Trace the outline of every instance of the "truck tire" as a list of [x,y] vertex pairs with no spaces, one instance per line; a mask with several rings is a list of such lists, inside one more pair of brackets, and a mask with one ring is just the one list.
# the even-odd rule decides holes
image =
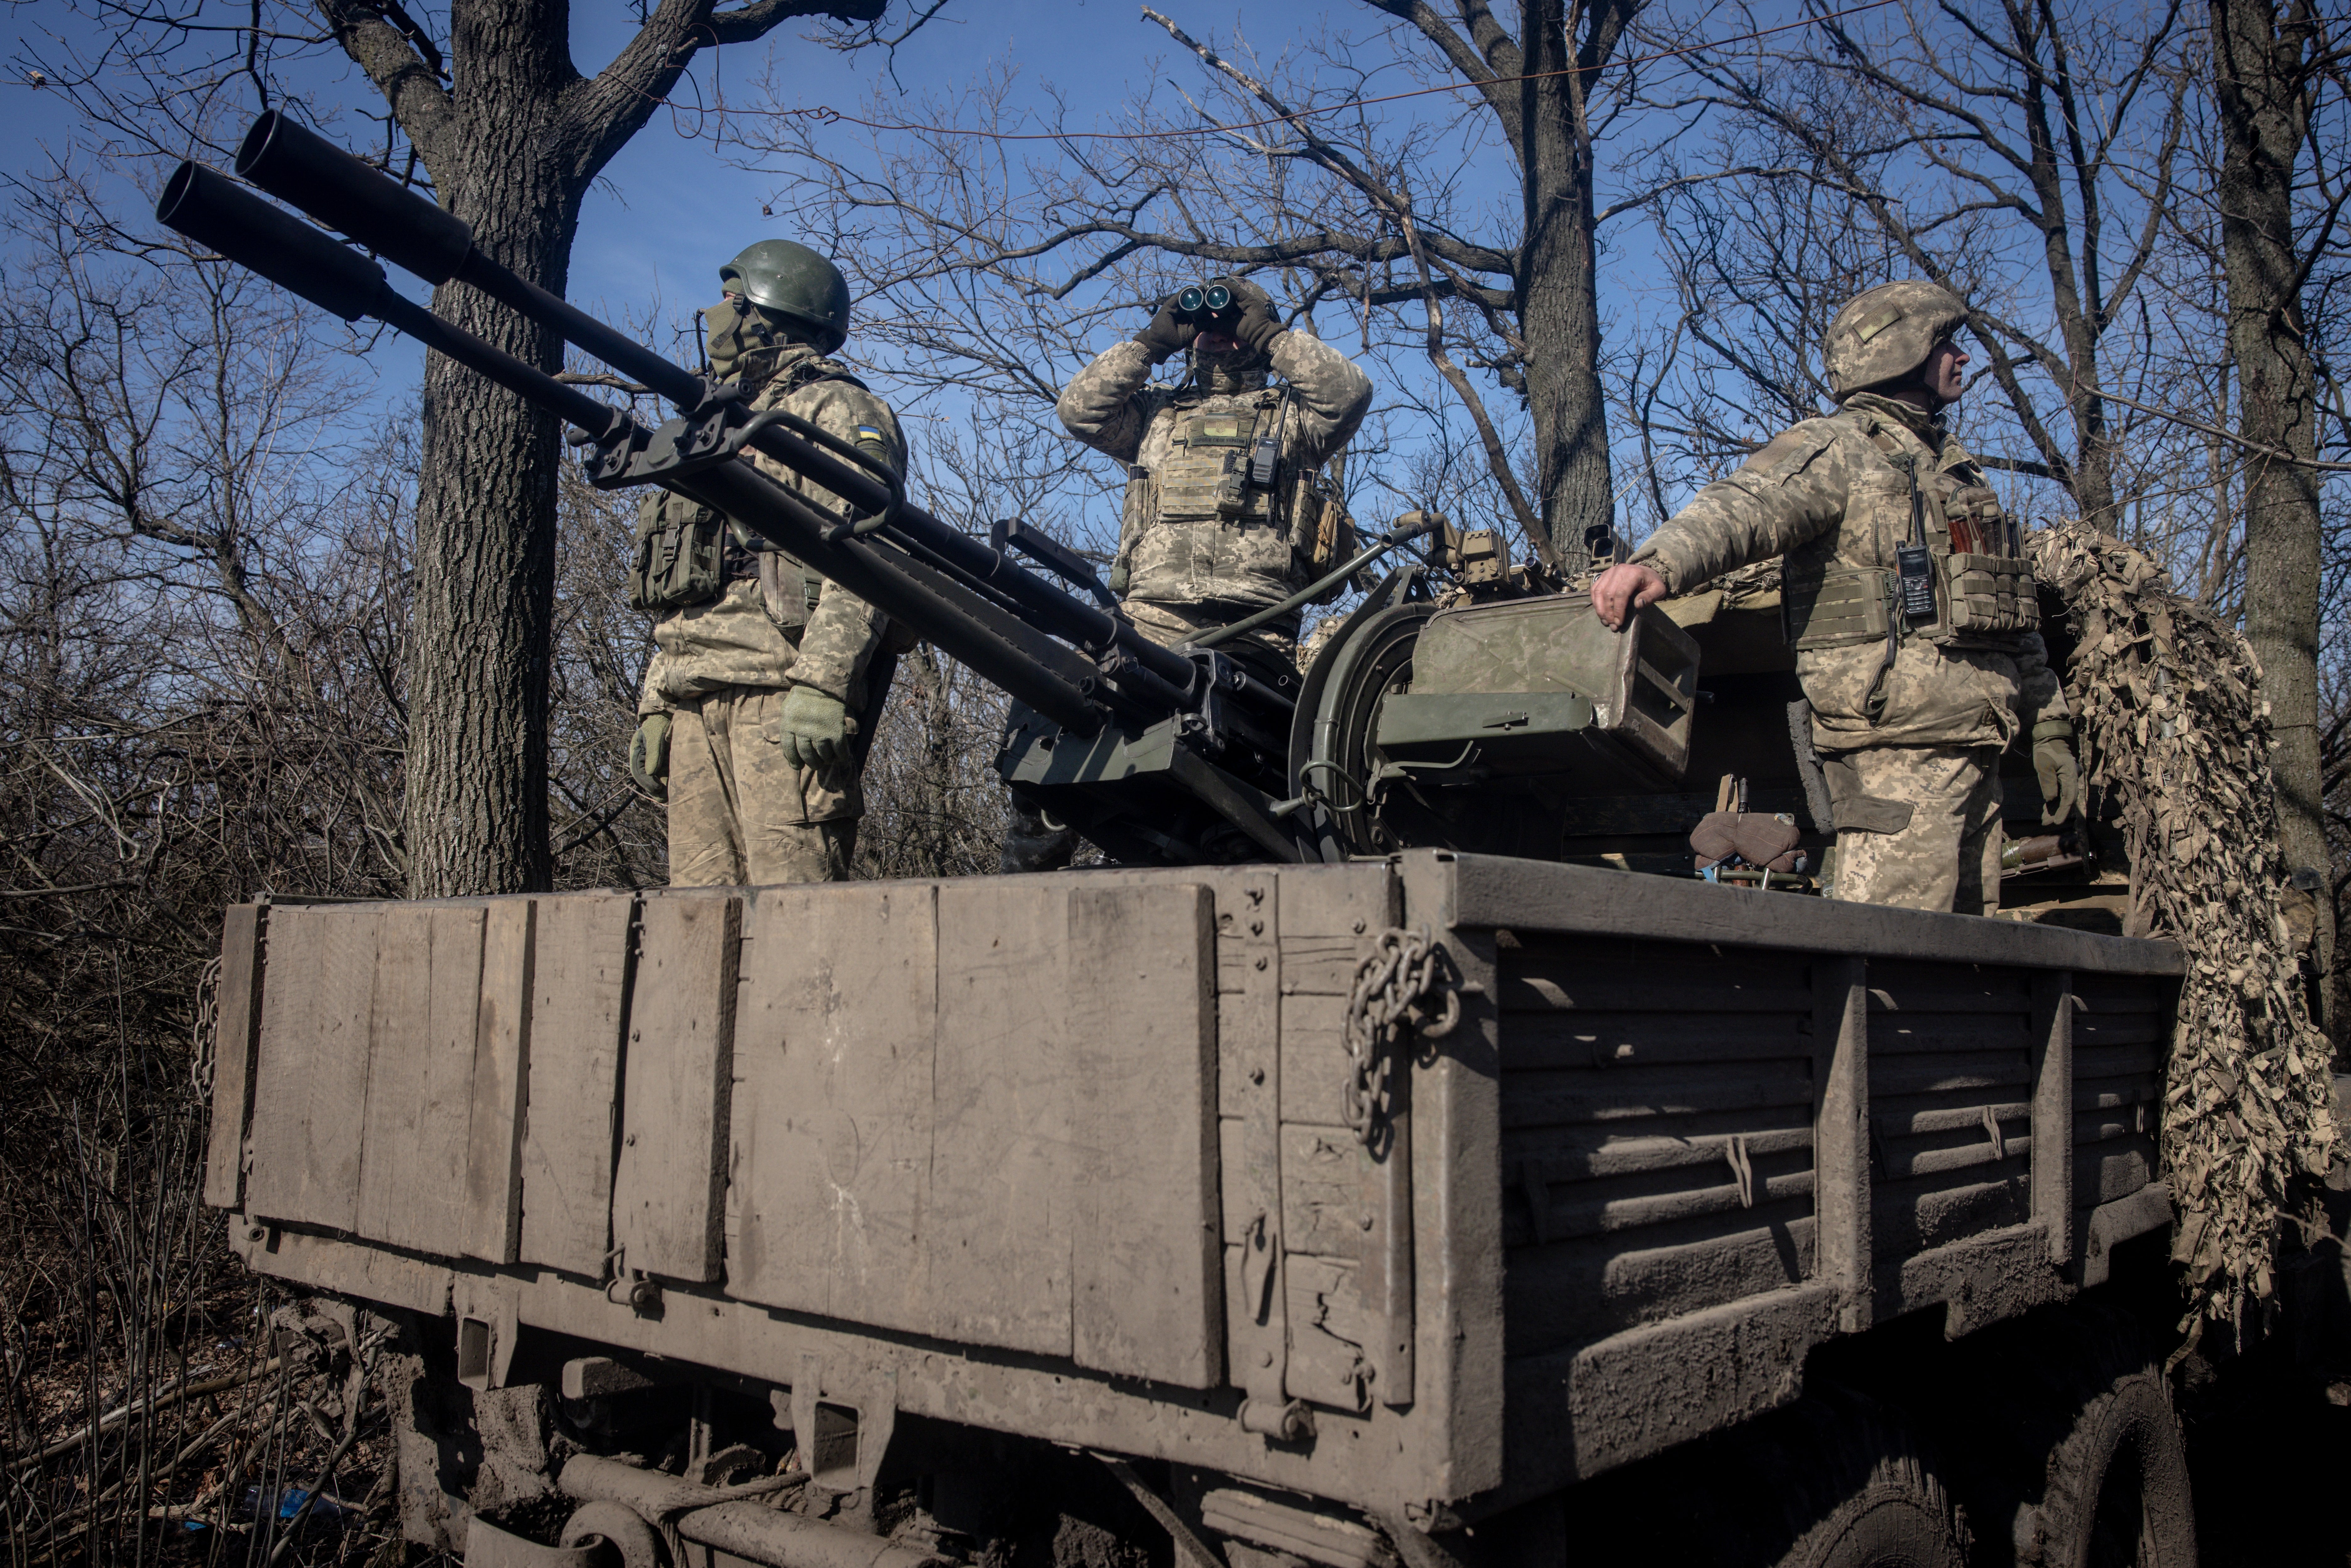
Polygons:
[[1831,1389],[1743,1427],[1730,1441],[1736,1481],[1717,1495],[1710,1561],[1767,1568],[1967,1568],[1970,1541],[1951,1496],[1933,1467],[1887,1411],[1856,1394]]
[[2018,1562],[2039,1568],[2195,1568],[2196,1535],[2184,1440],[2159,1369],[2147,1364],[2120,1375],[2081,1405],[2070,1429],[2049,1452],[2043,1500],[2018,1521]]
[[1952,1502],[1935,1476],[1911,1454],[1882,1454],[1862,1486],[1832,1506],[1827,1515],[1804,1533],[1781,1561],[1782,1568],[1965,1568],[1967,1554]]

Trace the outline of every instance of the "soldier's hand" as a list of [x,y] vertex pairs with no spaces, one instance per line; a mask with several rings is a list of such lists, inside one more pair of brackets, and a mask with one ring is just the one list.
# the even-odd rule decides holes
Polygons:
[[1238,318],[1228,329],[1231,336],[1259,355],[1270,355],[1273,340],[1283,329],[1278,317],[1266,300],[1249,296],[1245,298]]
[[1601,574],[1593,584],[1591,597],[1595,612],[1604,623],[1613,630],[1621,630],[1632,614],[1667,596],[1668,587],[1662,576],[1645,565],[1628,562],[1614,565]]
[[2045,802],[2042,821],[2045,825],[2060,825],[2069,820],[2079,807],[2081,793],[2079,768],[2074,748],[2073,731],[2068,720],[2045,720],[2034,727],[2032,758]]
[[670,714],[658,712],[643,716],[630,747],[629,769],[632,779],[641,790],[656,800],[666,801],[668,796],[669,747],[672,720]]
[[845,704],[812,686],[795,685],[789,689],[778,714],[778,738],[789,761],[798,767],[814,769],[832,768],[849,758]]
[[1147,348],[1155,364],[1188,347],[1198,332],[1196,324],[1178,318],[1175,295],[1170,295],[1151,320],[1136,336],[1135,340]]

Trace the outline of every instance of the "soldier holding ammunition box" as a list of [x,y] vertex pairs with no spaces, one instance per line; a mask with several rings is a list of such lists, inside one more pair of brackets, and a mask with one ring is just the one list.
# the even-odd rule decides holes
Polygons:
[[1600,575],[1591,591],[1597,614],[1614,627],[1640,607],[1755,561],[1784,554],[1783,621],[1811,712],[1838,830],[1832,894],[1855,901],[1976,914],[1997,905],[2001,856],[1999,754],[2028,733],[2051,823],[2071,817],[2080,796],[2070,719],[2040,634],[2037,593],[2018,524],[2002,511],[1979,465],[1947,432],[1938,415],[1962,395],[1967,356],[1951,338],[1967,317],[1958,299],[1934,284],[1901,281],[1868,290],[1838,310],[1823,340],[1823,360],[1840,410],[1782,432],[1732,475],[1708,485],[1627,561]]

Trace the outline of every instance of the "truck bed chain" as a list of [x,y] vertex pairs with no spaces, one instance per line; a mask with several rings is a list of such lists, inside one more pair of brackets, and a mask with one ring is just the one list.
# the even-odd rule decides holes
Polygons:
[[[1401,1027],[1411,1026],[1424,1039],[1443,1038],[1458,1025],[1460,1016],[1460,995],[1444,976],[1444,952],[1425,923],[1417,931],[1389,927],[1373,938],[1373,949],[1359,961],[1344,1021],[1343,1041],[1349,1061],[1343,1100],[1349,1126],[1366,1146],[1374,1141],[1376,1124],[1386,1106],[1395,1044]],[[1435,989],[1443,998],[1442,1014],[1432,1022],[1421,1003]]]

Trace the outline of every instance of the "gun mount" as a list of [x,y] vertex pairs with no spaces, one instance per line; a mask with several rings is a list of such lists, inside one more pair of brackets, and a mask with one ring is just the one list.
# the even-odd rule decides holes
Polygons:
[[[1697,646],[1655,610],[1618,634],[1602,628],[1582,600],[1552,594],[1438,609],[1430,587],[1437,565],[1410,546],[1437,522],[1400,526],[1299,597],[1299,602],[1401,548],[1411,552],[1324,647],[1305,675],[1224,652],[1214,634],[1173,650],[1138,634],[1077,554],[1026,523],[1002,523],[983,541],[909,501],[899,476],[789,412],[752,410],[744,388],[678,366],[484,256],[462,221],[275,110],[255,121],[235,160],[240,175],[432,285],[464,280],[652,390],[679,412],[656,428],[444,321],[392,288],[377,263],[204,165],[183,163],[159,202],[159,220],[346,320],[372,316],[569,423],[590,482],[605,490],[655,484],[713,507],[878,607],[1008,694],[1014,702],[998,768],[1008,783],[1123,862],[1141,864],[1329,861],[1420,845],[1561,857],[1558,794],[1598,768],[1637,789],[1672,783],[1686,764],[1697,678]],[[841,498],[839,513],[778,484],[745,458],[755,452]],[[1444,656],[1416,674],[1413,655],[1425,632]],[[1499,568],[1482,559],[1462,580],[1481,583]]]

